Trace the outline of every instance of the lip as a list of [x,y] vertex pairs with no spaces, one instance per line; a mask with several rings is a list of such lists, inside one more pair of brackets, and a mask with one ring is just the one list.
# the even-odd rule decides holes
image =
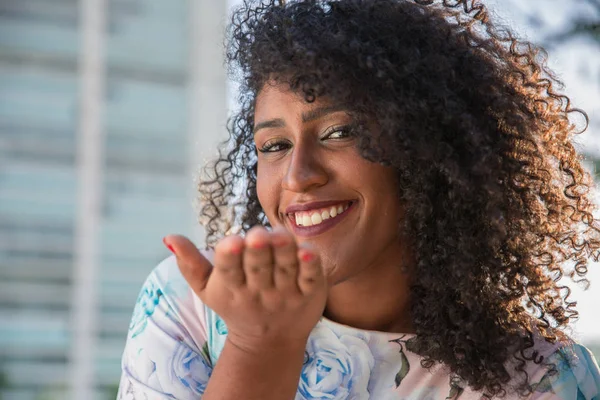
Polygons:
[[[354,206],[358,203],[352,199],[350,206],[340,214],[333,218],[328,219],[317,225],[306,227],[296,225],[295,218],[287,213],[286,215],[294,233],[296,235],[300,237],[311,237],[319,235],[331,229],[345,219],[348,215],[355,207]],[[308,203],[309,204],[323,204],[318,207],[314,207],[292,211],[291,212],[311,210],[311,209],[324,207],[335,204],[340,204],[339,200],[338,202],[330,202]],[[293,206],[287,207],[292,209]]]
[[354,203],[354,200],[333,200],[331,201],[320,201],[307,203],[295,204],[288,206],[285,210],[285,214],[288,214],[296,212],[307,211],[326,207],[341,204],[352,202]]

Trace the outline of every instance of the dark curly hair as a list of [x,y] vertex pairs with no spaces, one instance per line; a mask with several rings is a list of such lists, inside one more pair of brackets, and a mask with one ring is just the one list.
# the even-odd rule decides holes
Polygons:
[[[544,361],[534,347],[534,336],[551,343],[568,341],[564,329],[577,314],[568,288],[559,282],[564,275],[585,285],[588,259],[598,258],[600,231],[593,217],[592,179],[574,145],[573,137],[587,129],[587,114],[571,106],[569,98],[557,92],[562,83],[547,69],[544,51],[528,42],[518,41],[511,32],[492,23],[485,6],[474,0],[307,0],[246,3],[234,13],[228,34],[227,53],[231,74],[241,82],[240,109],[229,121],[230,138],[199,184],[201,221],[207,230],[208,247],[236,225],[244,232],[256,224],[269,225],[256,193],[257,157],[252,133],[255,97],[266,82],[286,83],[309,102],[321,96],[346,107],[354,118],[357,145],[366,159],[395,168],[400,184],[399,201],[403,204],[406,217],[400,228],[411,239],[417,263],[411,268],[411,315],[416,334],[406,345],[422,357],[422,366],[429,368],[441,362],[473,388],[490,397],[503,396],[516,381],[519,394],[526,395],[533,390],[524,366]],[[377,132],[367,129],[369,121],[377,123]],[[574,121],[575,116],[583,117],[583,128]]]

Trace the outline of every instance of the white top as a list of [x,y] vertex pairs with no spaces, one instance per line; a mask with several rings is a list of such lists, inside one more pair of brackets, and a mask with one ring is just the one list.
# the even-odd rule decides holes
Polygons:
[[[222,319],[200,301],[180,273],[174,257],[170,257],[161,263],[146,280],[136,303],[122,360],[122,377],[118,396],[119,400],[156,400],[160,399],[197,400],[201,399],[214,366],[223,348],[228,329]],[[405,335],[362,330],[338,324],[323,318],[316,325],[308,339],[296,400],[321,399],[333,400],[350,399],[357,400],[446,399],[479,400],[482,394],[474,392],[459,380],[451,379],[448,369],[441,366],[428,370],[421,367],[420,356],[407,350],[404,342],[413,335]],[[559,375],[548,374],[545,366],[529,364],[527,371],[536,390],[528,399],[549,400],[600,400],[600,372],[597,363],[589,350],[576,343],[560,348],[544,342],[539,347],[540,353],[558,366]]]

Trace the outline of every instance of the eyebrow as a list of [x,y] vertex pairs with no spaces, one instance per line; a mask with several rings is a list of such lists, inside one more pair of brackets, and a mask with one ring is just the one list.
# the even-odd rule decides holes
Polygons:
[[[344,108],[340,106],[324,106],[326,107],[321,107],[310,110],[302,114],[301,118],[303,123],[310,122],[323,117],[329,114],[339,111],[344,110]],[[285,123],[283,119],[279,118],[273,119],[261,122],[255,125],[253,129],[253,134],[255,134],[258,130],[266,128],[277,128],[284,127]]]
[[334,112],[344,110],[340,105],[336,106],[330,106],[322,107],[310,110],[302,114],[302,122],[304,123],[312,121],[321,118],[326,115]]

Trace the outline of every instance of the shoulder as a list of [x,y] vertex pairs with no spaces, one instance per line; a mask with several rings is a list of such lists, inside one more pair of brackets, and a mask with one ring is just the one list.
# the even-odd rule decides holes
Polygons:
[[[161,301],[168,307],[168,312],[171,316],[170,321],[175,320],[177,324],[184,328],[180,330],[186,333],[184,339],[193,343],[195,347],[201,349],[206,352],[209,359],[216,362],[224,346],[228,331],[225,322],[195,294],[179,270],[175,256],[170,256],[155,267],[148,277],[139,296],[148,296],[152,298],[147,301],[151,308],[154,302]],[[210,262],[214,261],[214,252],[199,250]]]
[[207,349],[206,308],[193,292],[179,271],[175,257],[169,257],[161,262],[150,272],[139,293],[132,316],[127,339],[122,359],[122,378],[120,393],[121,398],[133,392],[136,398],[160,398],[196,399],[203,393],[212,370],[212,364]]
[[[148,317],[154,317],[154,323],[172,326],[176,325],[181,329],[177,330],[187,332],[187,340],[201,347],[207,336],[207,315],[211,312],[193,291],[181,273],[174,256],[170,256],[158,264],[150,273],[146,279],[139,293],[129,334],[135,335],[135,326],[137,318],[144,322]],[[208,258],[212,258],[210,253],[203,252]]]
[[593,354],[585,346],[574,341],[570,341],[554,347],[553,351],[546,355],[544,360],[531,375],[531,383],[534,393],[530,399],[565,400],[569,399],[586,400],[600,400],[600,370]]

